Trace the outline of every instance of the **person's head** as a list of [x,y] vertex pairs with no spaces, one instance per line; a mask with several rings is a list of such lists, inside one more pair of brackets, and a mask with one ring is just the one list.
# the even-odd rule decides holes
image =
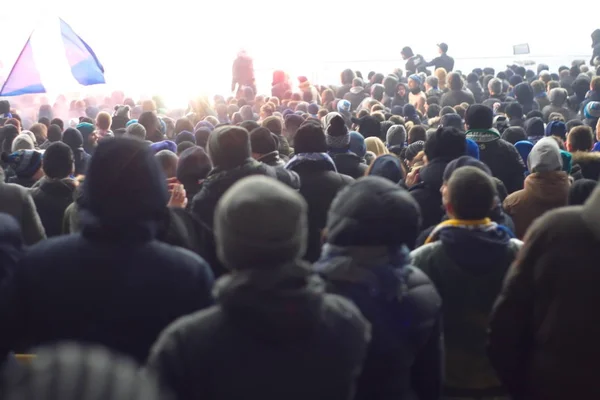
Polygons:
[[169,150],[162,150],[155,154],[155,157],[161,167],[164,174],[166,178],[172,178],[176,177],[176,173],[178,161],[178,156],[173,152]]
[[460,105],[458,105],[454,107],[455,112],[462,118],[460,119],[464,119],[466,111],[466,110],[467,109]]
[[469,107],[466,113],[465,118],[465,122],[469,130],[478,129],[491,129],[493,125],[493,111],[488,107],[481,105],[477,104]]
[[194,126],[188,118],[184,117],[178,119],[175,124],[175,128],[174,133],[176,135],[183,131],[193,132],[194,130]]
[[202,147],[196,146],[191,146],[180,153],[176,170],[176,176],[179,181],[186,186],[189,185],[197,185],[201,180],[205,179],[212,168],[212,164],[208,155]]
[[560,148],[556,140],[550,137],[545,137],[537,142],[529,154],[528,159],[528,163],[529,171],[533,173],[540,173],[556,171],[561,171],[563,164]]
[[442,43],[438,44],[439,53],[442,54],[446,54],[448,51],[448,45],[445,43]]
[[402,125],[393,125],[386,131],[386,143],[388,147],[398,146],[403,147],[406,141],[407,137],[407,133],[405,127]]
[[287,135],[289,138],[293,138],[300,127],[303,123],[305,119],[300,116],[295,114],[291,114],[285,117],[285,128]]
[[427,139],[424,150],[427,158],[430,162],[436,159],[440,159],[448,161],[455,159],[462,156],[466,153],[466,142],[465,135],[457,129],[449,127],[451,128],[439,128]]
[[566,125],[564,122],[560,121],[550,121],[547,125],[545,131],[545,135],[548,136],[553,136],[557,137],[561,139],[561,141],[565,141],[566,139],[567,130]]
[[496,191],[496,186],[489,174],[474,166],[464,166],[455,170],[441,188],[442,196],[442,200],[448,214],[451,218],[463,220],[481,220],[487,218],[495,203]]
[[434,118],[439,117],[439,115],[441,111],[441,107],[437,104],[431,104],[433,105],[429,105],[427,109],[427,118],[431,119]]
[[62,119],[58,118],[55,118],[51,120],[51,125],[56,125],[60,127],[61,131],[65,130],[64,129],[64,121]]
[[546,86],[544,82],[540,80],[536,80],[531,83],[531,86],[533,90],[535,96],[538,97],[541,95],[545,95],[546,93]]
[[575,126],[569,133],[567,137],[566,146],[569,152],[581,151],[586,152],[591,151],[594,145],[594,139],[593,132],[590,126]]
[[74,158],[72,150],[67,144],[60,142],[54,142],[46,150],[43,156],[42,165],[45,175],[51,179],[65,179],[74,173]]
[[401,161],[397,156],[390,154],[383,154],[385,155],[378,156],[370,165],[365,176],[377,176],[385,178],[396,184],[400,182],[404,178],[404,174]]
[[421,90],[421,79],[418,75],[414,74],[409,76],[408,82],[408,86],[411,93],[416,94],[420,92]]
[[426,128],[421,125],[416,125],[411,128],[410,129],[408,133],[408,143],[410,144],[414,143],[418,141],[426,141],[427,136],[426,133]]
[[83,137],[80,131],[74,128],[67,128],[63,134],[62,141],[69,146],[72,150],[74,152],[83,147],[84,141]]
[[447,113],[449,114],[444,114],[440,119],[440,125],[444,127],[452,127],[461,131],[464,131],[464,125],[463,120],[459,114],[455,113]]
[[48,130],[48,139],[50,142],[54,142],[61,141],[62,139],[62,129],[57,125],[51,125],[49,129]]
[[161,141],[163,136],[160,132],[160,123],[155,113],[151,111],[146,111],[141,114],[139,120],[138,118],[138,123],[142,125],[145,129],[146,135],[147,140],[154,142]]
[[40,123],[36,123],[31,126],[30,130],[35,136],[37,144],[40,145],[44,143],[47,139],[48,127],[44,124]]
[[106,112],[100,112],[96,117],[96,126],[101,130],[107,131],[110,129],[112,122],[112,118],[110,114]]
[[565,103],[567,99],[568,95],[568,93],[565,89],[561,88],[555,88],[551,90],[550,89],[549,97],[551,104],[555,106],[562,107]]
[[226,170],[237,167],[244,164],[247,159],[251,158],[251,148],[249,135],[248,131],[242,128],[230,126],[225,126],[216,129],[210,134],[207,146],[208,153],[215,167]]
[[364,87],[364,83],[362,79],[360,78],[354,78],[352,82],[352,86],[355,87]]
[[370,137],[365,139],[365,143],[367,148],[367,151],[371,152],[377,157],[381,155],[388,154],[389,152],[382,140],[378,137],[372,136]]
[[15,137],[13,141],[11,146],[10,151],[14,152],[20,150],[32,150],[36,147],[34,141],[31,136],[26,132],[30,131],[22,131],[24,132]]
[[[22,368],[7,368],[0,378],[3,383],[0,394],[3,400],[40,400],[44,399],[79,400],[97,398],[100,390],[102,399],[109,400],[158,400],[167,398],[168,394],[162,392],[158,384],[154,379],[139,372],[139,366],[131,359],[115,354],[104,348],[88,346],[71,343],[64,343],[35,349],[35,357]],[[102,381],[102,389],[98,386]]]
[[341,83],[344,85],[348,85],[352,84],[353,79],[357,78],[356,77],[355,72],[351,69],[345,69],[341,74]]
[[528,137],[535,138],[540,137],[545,135],[545,128],[544,123],[542,118],[535,117],[530,119],[525,122],[525,130]]
[[397,184],[378,176],[368,176],[352,183],[339,191],[331,205],[328,216],[325,236],[328,244],[341,247],[350,247],[357,246],[366,247],[385,246],[391,250],[406,246],[411,249],[414,245],[421,225],[421,218],[419,206],[411,195]]
[[182,131],[177,134],[174,140],[176,144],[179,144],[186,141],[196,144],[196,138],[194,134],[192,132],[188,131]]
[[467,83],[472,84],[477,84],[475,83],[479,82],[479,76],[475,73],[471,72],[473,73],[469,73],[467,77]]
[[439,81],[437,77],[433,76],[428,76],[425,82],[425,86],[426,90],[437,89],[438,89],[439,83]]
[[413,50],[409,47],[407,46],[402,49],[401,54],[403,59],[406,60],[414,56]]
[[196,145],[192,142],[182,142],[178,144],[177,147],[176,153],[179,158],[183,152],[188,149],[195,146]]
[[457,91],[462,90],[463,86],[463,82],[462,77],[457,73],[453,72],[448,75],[447,80],[448,78],[448,86],[450,90]]
[[519,119],[523,118],[524,115],[524,111],[523,107],[519,102],[513,101],[506,105],[505,111],[506,115],[509,119]]
[[309,123],[305,123],[297,130],[294,141],[294,149],[296,154],[307,153],[326,153],[328,149],[325,134],[323,129],[319,124]]
[[253,176],[241,180],[232,186],[219,201],[215,213],[214,229],[217,254],[221,262],[228,268],[234,270],[275,270],[285,265],[300,259],[305,255],[308,236],[308,206],[300,194],[274,179],[263,176]]
[[594,190],[595,190],[597,185],[597,181],[589,179],[579,179],[573,183],[569,191],[568,203],[570,206],[583,205],[591,195]]
[[20,178],[39,180],[43,175],[42,164],[42,154],[35,150],[19,150],[12,153],[1,153],[2,160],[5,164],[10,166],[17,176]]
[[134,123],[127,126],[126,131],[126,136],[132,137],[143,141],[146,140],[146,128],[141,124],[138,123]]
[[514,145],[516,143],[523,140],[527,140],[527,135],[524,129],[520,127],[508,127],[502,134],[502,139]]
[[348,148],[350,141],[349,132],[344,119],[339,113],[329,113],[323,120],[324,129],[328,148],[332,150],[342,150]]
[[273,133],[272,133],[266,128],[261,127],[257,128],[250,132],[250,138],[252,153],[252,158],[258,159],[264,155],[277,151],[278,147],[278,143]]
[[266,128],[271,132],[279,136],[281,136],[281,135],[283,131],[283,123],[280,117],[272,116],[263,120],[262,125],[262,127]]

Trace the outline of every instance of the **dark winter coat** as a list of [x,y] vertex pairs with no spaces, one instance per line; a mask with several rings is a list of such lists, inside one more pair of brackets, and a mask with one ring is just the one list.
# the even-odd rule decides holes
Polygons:
[[24,253],[24,249],[21,231],[18,221],[13,217],[4,213],[0,213],[0,288],[5,280],[13,273],[18,262]]
[[528,176],[525,181],[525,188],[510,195],[505,200],[503,205],[506,212],[512,217],[515,224],[515,235],[519,238],[523,238],[527,230],[533,221],[548,211],[552,209],[568,205],[568,197],[570,184],[566,172],[558,171],[554,172],[534,173]]
[[252,159],[248,159],[243,165],[229,170],[213,169],[202,183],[202,187],[198,193],[194,198],[192,208],[192,213],[201,221],[211,229],[213,226],[213,218],[217,203],[225,192],[238,181],[248,176],[257,175],[264,175],[278,180],[294,189],[300,189],[300,180],[296,173],[280,168],[272,167],[256,161]]
[[209,400],[228,400],[236,398],[247,398],[267,400],[347,400],[352,397],[353,385],[365,357],[369,336],[369,325],[353,304],[339,296],[323,294],[321,284],[310,277],[307,266],[293,263],[276,270],[251,270],[237,271],[220,279],[215,286],[216,306],[181,319],[167,329],[156,344],[148,361],[148,369],[156,374],[165,386],[171,389],[178,400],[200,399]]
[[469,131],[466,138],[474,140],[479,145],[480,155],[480,160],[486,164],[490,169],[494,177],[498,178],[503,182],[506,189],[509,194],[514,192],[523,188],[525,165],[519,153],[511,143],[499,138],[489,141],[483,141]]
[[600,101],[600,92],[592,91],[590,91],[588,95],[585,99],[581,104],[579,108],[579,112],[582,117],[583,115],[583,111],[587,105],[589,103],[593,101]]
[[91,158],[91,156],[82,149],[84,148],[79,148],[74,151],[74,159],[75,169],[74,174],[75,176],[80,175],[84,175]]
[[600,219],[598,215],[600,208],[600,193],[597,189],[585,205],[558,209],[547,213],[533,224],[518,258],[509,271],[501,294],[497,301],[491,316],[488,355],[501,380],[508,389],[513,400],[600,399],[600,388],[597,377],[598,354],[600,354],[600,315],[591,311],[600,307],[600,293],[597,288],[600,275],[597,259],[597,250],[600,245]]
[[407,399],[439,399],[442,380],[443,345],[442,336],[440,297],[425,274],[407,264],[408,254],[406,249],[400,249],[392,256],[388,247],[339,247],[326,244],[321,258],[314,268],[327,280],[328,291],[347,297],[354,302],[372,326],[372,339],[362,373],[357,383],[356,400]]
[[308,206],[309,235],[307,252],[304,259],[310,262],[314,262],[318,260],[321,253],[322,231],[326,225],[328,211],[333,200],[340,189],[354,181],[350,176],[340,174],[336,172],[332,165],[325,161],[310,161],[306,160],[290,169],[299,175],[301,184],[300,189],[300,193],[306,201]]
[[427,66],[432,66],[436,69],[441,68],[443,68],[449,73],[453,71],[455,62],[453,58],[444,53],[434,59],[428,63],[427,62]]
[[38,181],[32,178],[28,178],[20,177],[15,175],[15,176],[10,177],[7,182],[8,183],[16,184],[25,188],[30,188],[34,186],[37,182]]
[[337,169],[338,173],[349,176],[355,179],[365,176],[368,167],[363,161],[360,157],[353,153],[340,153],[332,156]]
[[44,177],[31,189],[31,194],[36,206],[36,208],[48,237],[62,235],[63,219],[66,208],[73,202],[76,186],[74,180],[70,179],[55,180]]
[[283,167],[285,164],[283,160],[279,157],[279,152],[277,151],[273,151],[260,157],[257,161],[273,167]]
[[596,152],[584,152],[578,151],[572,153],[572,165],[574,169],[578,165],[582,176],[581,177],[592,180],[597,181],[600,179],[600,153]]
[[461,103],[465,102],[471,105],[475,103],[475,99],[472,93],[469,91],[461,89],[462,90],[451,90],[443,95],[440,101],[440,106],[443,107],[447,106],[454,107],[461,104]]
[[368,97],[368,95],[365,90],[361,87],[352,87],[349,92],[344,95],[343,98],[350,101],[353,111],[358,109],[363,100]]
[[539,110],[543,110],[546,106],[550,105],[550,101],[547,95],[547,94],[544,93],[544,94],[535,98],[535,102],[537,103],[538,107]]
[[483,88],[479,82],[478,81],[473,83],[469,83],[465,86],[470,90],[474,97],[475,103],[479,104],[483,101],[484,93]]
[[506,391],[501,385],[488,359],[486,351],[488,318],[495,300],[500,291],[505,274],[521,246],[521,242],[511,238],[507,232],[501,229],[487,232],[473,231],[462,228],[446,228],[440,232],[439,240],[414,250],[411,254],[412,264],[423,271],[433,282],[442,299],[443,307],[445,354],[445,374],[444,395],[449,396],[476,398],[506,395]]
[[442,204],[442,197],[440,190],[443,183],[443,177],[444,171],[449,161],[441,159],[434,159],[419,170],[419,174],[420,182],[409,189],[409,193],[413,196],[421,208],[422,223],[421,227],[426,228],[440,223],[445,213]]

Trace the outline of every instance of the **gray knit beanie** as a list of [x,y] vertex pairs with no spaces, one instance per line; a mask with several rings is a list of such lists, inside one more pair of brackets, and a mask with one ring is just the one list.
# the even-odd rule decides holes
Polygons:
[[331,112],[324,117],[323,120],[324,129],[326,136],[326,140],[328,148],[336,150],[337,149],[347,149],[350,144],[350,137],[348,129],[342,115],[336,112]]
[[263,176],[252,176],[239,181],[228,190],[218,203],[215,213],[214,229],[218,257],[224,265],[231,269],[261,269],[277,267],[300,258],[305,255],[308,233],[307,204],[300,194],[274,179]]
[[404,146],[406,141],[407,133],[405,127],[402,125],[393,125],[388,129],[386,137],[386,143],[388,147],[397,146]]

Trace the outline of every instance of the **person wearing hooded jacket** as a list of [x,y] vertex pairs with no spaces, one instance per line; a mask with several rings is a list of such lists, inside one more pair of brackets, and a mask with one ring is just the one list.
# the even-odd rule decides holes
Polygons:
[[209,267],[201,258],[186,250],[158,242],[155,238],[168,198],[166,181],[149,147],[142,141],[125,138],[108,138],[100,143],[89,166],[80,203],[81,233],[49,239],[30,248],[0,293],[0,359],[12,350],[65,340],[72,340],[99,344],[132,357],[140,363],[146,360],[150,347],[162,330],[175,319],[210,305],[213,277]]
[[337,89],[336,94],[336,98],[341,99],[349,92],[353,85],[353,81],[356,77],[355,72],[351,69],[345,69],[341,74],[341,82],[342,86]]
[[590,179],[596,181],[600,180],[600,153],[591,151],[594,145],[593,134],[592,129],[587,126],[578,126],[571,129],[567,137],[566,145],[567,149],[572,155],[572,171],[578,170],[581,174],[581,178]]
[[326,225],[327,213],[333,200],[340,189],[355,181],[352,177],[338,173],[335,162],[327,153],[326,135],[321,127],[315,124],[305,124],[298,131],[295,138],[295,156],[286,164],[286,169],[293,171],[299,175],[301,184],[300,191],[308,206],[308,242],[307,251],[304,259],[309,262],[316,262],[321,254],[322,232]]
[[569,121],[573,118],[573,114],[569,108],[565,105],[567,100],[568,94],[566,90],[562,88],[554,88],[549,92],[550,105],[545,107],[542,111],[543,116],[545,123],[549,122],[549,118],[552,113],[558,113],[563,116],[565,121]]
[[300,180],[296,173],[280,168],[276,168],[257,161],[252,158],[250,136],[247,130],[238,127],[226,126],[214,130],[209,137],[208,146],[208,154],[213,164],[213,168],[201,185],[200,189],[193,200],[192,213],[208,227],[212,229],[215,208],[219,200],[223,195],[234,183],[243,178],[252,175],[264,175],[281,181],[294,189],[300,189]]
[[147,363],[147,369],[156,375],[165,386],[173,391],[177,400],[200,398],[207,400],[225,400],[244,397],[268,400],[317,400],[348,399],[352,397],[354,382],[360,372],[370,338],[370,327],[355,305],[340,296],[324,293],[322,284],[301,259],[305,252],[308,235],[307,205],[300,194],[277,181],[263,176],[252,176],[237,182],[220,200],[215,213],[215,231],[218,257],[232,272],[217,281],[214,290],[216,305],[178,320],[165,330],[155,345]]
[[530,173],[525,180],[525,188],[510,195],[505,200],[503,205],[505,210],[513,219],[516,229],[515,233],[518,238],[523,238],[530,225],[539,217],[549,210],[567,205],[570,184],[567,173],[562,170],[563,164],[559,146],[553,138],[546,137],[537,142],[528,156],[528,165]]
[[396,94],[396,90],[399,83],[398,77],[394,74],[389,74],[391,75],[386,76],[383,81],[384,91],[384,95],[382,100],[382,104],[386,107],[391,108],[393,100]]
[[[364,154],[357,154],[359,151],[352,148],[352,136],[346,126],[342,116],[338,113],[329,113],[323,120],[327,148],[327,152],[334,162],[337,170],[340,174],[346,175],[356,179],[364,176],[368,167],[364,160]],[[359,121],[353,118],[352,122],[360,122],[364,123],[365,129],[370,132],[376,130],[380,131],[380,123],[372,117],[368,116]],[[366,146],[362,137],[362,142],[360,147],[361,153],[363,147],[366,154]],[[362,133],[355,133],[360,136]]]
[[352,82],[352,86],[349,90],[343,97],[343,99],[350,101],[351,105],[351,111],[357,110],[365,98],[369,97],[363,86],[364,85],[363,81],[359,78],[355,78]]
[[574,116],[580,113],[582,103],[586,100],[586,96],[590,88],[591,83],[589,78],[585,76],[582,76],[575,79],[572,85],[573,95],[569,96],[567,100],[567,103]]
[[328,292],[344,296],[353,301],[372,325],[372,340],[360,377],[357,382],[355,400],[411,399],[430,400],[439,399],[442,381],[443,346],[440,298],[427,276],[410,264],[409,253],[420,227],[419,205],[404,189],[382,177],[370,176],[357,181],[339,192],[330,209],[325,233],[326,241],[321,258],[314,266],[315,270],[326,279]]
[[23,255],[25,250],[24,248],[21,229],[17,220],[9,214],[4,213],[0,213],[0,288],[4,280],[8,278],[14,271],[18,262]]
[[523,109],[523,114],[526,115],[532,111],[536,111],[539,110],[539,105],[535,102],[533,90],[531,86],[528,82],[523,82],[516,85],[514,89],[515,99],[522,105]]
[[[445,354],[445,369],[444,396],[448,398],[487,398],[506,395],[506,391],[502,386],[487,357],[486,350],[488,318],[495,300],[500,291],[505,274],[521,246],[521,242],[513,238],[511,233],[488,218],[497,197],[495,185],[485,165],[471,166],[457,159],[448,165],[445,172],[445,182],[442,188],[444,205],[450,218],[439,225],[428,235],[427,244],[413,251],[411,257],[412,264],[421,270],[432,280],[442,299],[443,307]],[[472,164],[479,163],[472,159]]]
[[590,65],[595,65],[595,63],[596,57],[600,57],[600,29],[596,29],[591,35],[593,52],[592,57],[590,61]]
[[84,174],[90,161],[91,157],[83,148],[84,143],[82,134],[77,129],[73,128],[69,128],[64,131],[62,141],[70,147],[73,153],[74,163],[74,174],[75,176]]
[[466,113],[465,120],[468,130],[465,137],[472,140],[478,144],[480,152],[480,160],[486,164],[490,169],[493,175],[502,181],[508,193],[512,193],[523,188],[525,166],[519,153],[513,145],[502,139],[498,131],[493,128],[493,123],[494,115],[491,109],[483,105],[473,105],[468,108]]
[[449,162],[466,154],[466,142],[463,134],[455,128],[438,128],[428,139],[425,143],[425,154],[427,157],[427,164],[418,170],[417,183],[409,187],[409,192],[415,199],[420,206],[422,219],[422,227],[427,228],[433,225],[440,223],[444,214],[440,189],[443,183],[443,174],[445,169]]
[[565,207],[550,211],[533,223],[528,232],[524,244],[515,263],[511,266],[490,318],[488,357],[513,400],[547,400],[580,399],[600,399],[600,387],[597,381],[598,354],[600,354],[600,316],[593,311],[600,305],[598,286],[600,278],[597,259],[597,254],[600,243],[600,189],[596,188],[584,206]]

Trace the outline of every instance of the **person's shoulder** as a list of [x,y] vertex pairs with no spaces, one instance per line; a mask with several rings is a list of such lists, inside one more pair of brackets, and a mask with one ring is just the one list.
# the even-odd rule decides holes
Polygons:
[[205,274],[211,274],[210,268],[205,260],[197,254],[181,247],[174,246],[155,240],[148,243],[145,249],[149,258],[155,260],[158,264],[165,265],[171,272],[182,271],[192,272],[196,276],[198,273]]
[[321,314],[322,321],[328,321],[334,329],[338,328],[346,333],[348,329],[354,329],[355,333],[364,338],[365,342],[369,340],[370,336],[370,325],[355,304],[349,300],[339,295],[333,294],[324,294],[321,309]]
[[510,213],[511,209],[519,204],[524,196],[526,195],[525,189],[521,189],[512,193],[507,196],[503,203],[503,206],[506,212]]
[[407,290],[407,294],[415,303],[419,302],[417,306],[422,313],[427,316],[431,316],[438,313],[441,307],[442,300],[433,283],[425,273],[416,267],[411,266],[407,266],[408,272],[406,279]]
[[28,248],[23,258],[24,264],[39,265],[46,265],[61,266],[69,261],[73,259],[73,255],[81,251],[84,247],[85,243],[80,234],[73,234],[54,237],[43,240],[35,244]]
[[31,194],[31,189],[29,189],[14,183],[0,183],[0,196],[5,195],[9,195],[16,196],[24,198]]
[[442,243],[439,241],[437,241],[432,243],[426,244],[414,250],[410,253],[410,257],[413,265],[417,267],[421,267],[422,265],[427,264],[430,259],[438,252],[442,249]]

